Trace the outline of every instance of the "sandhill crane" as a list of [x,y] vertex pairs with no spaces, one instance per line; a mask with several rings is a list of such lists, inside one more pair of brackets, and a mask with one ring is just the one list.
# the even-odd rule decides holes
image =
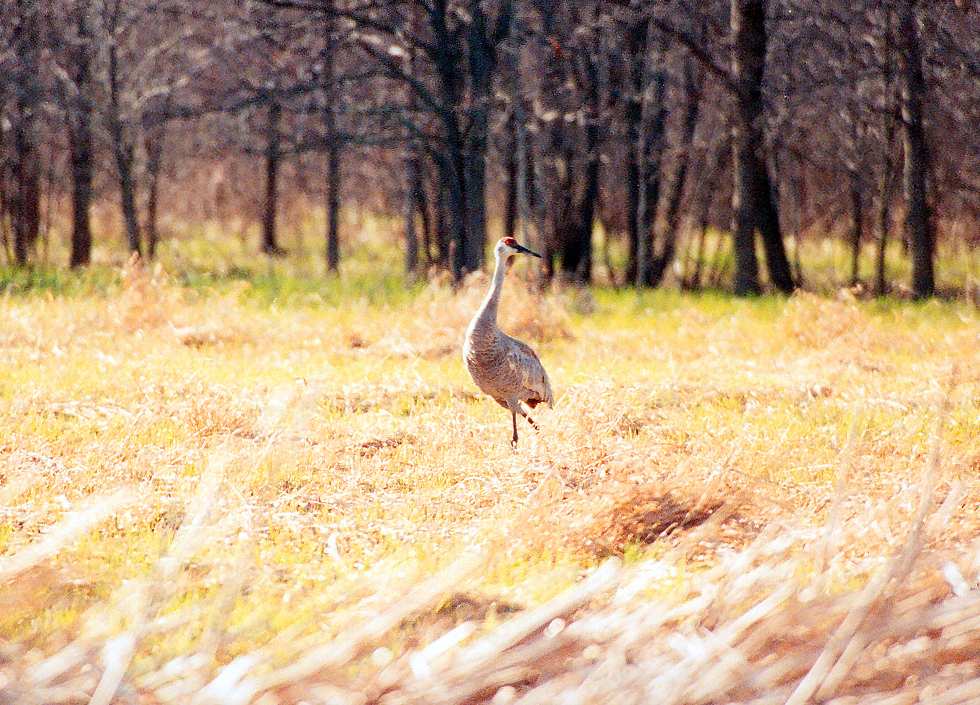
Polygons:
[[522,253],[538,257],[542,256],[521,245],[513,237],[505,237],[498,241],[495,250],[496,265],[492,281],[486,297],[468,327],[463,348],[464,361],[476,385],[512,414],[513,429],[512,444],[517,445],[518,437],[516,417],[520,413],[535,430],[536,425],[521,405],[522,402],[533,409],[540,403],[552,404],[553,396],[548,376],[534,350],[526,344],[503,333],[497,325],[497,311],[505,277],[517,254]]

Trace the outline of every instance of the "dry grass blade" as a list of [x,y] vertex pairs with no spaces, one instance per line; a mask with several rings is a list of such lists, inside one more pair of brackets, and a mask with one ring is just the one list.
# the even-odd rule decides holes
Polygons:
[[860,433],[861,415],[855,415],[851,422],[846,443],[842,451],[827,528],[821,548],[820,557],[819,571],[823,572],[828,564],[831,556],[837,549],[841,520],[841,511],[848,480],[852,470],[853,457]]
[[568,613],[581,606],[614,583],[619,573],[619,561],[612,559],[605,562],[580,585],[571,589],[540,607],[512,619],[500,627],[494,632],[459,654],[458,661],[468,668],[477,669],[499,654],[559,617]]
[[955,383],[955,373],[941,404],[932,441],[932,449],[920,483],[917,515],[901,552],[893,558],[887,570],[874,577],[863,590],[860,601],[847,615],[807,675],[800,683],[787,701],[785,705],[804,705],[814,696],[824,699],[834,693],[856,662],[865,645],[865,637],[858,633],[873,607],[881,602],[884,592],[893,581],[900,582],[907,576],[922,547],[927,518],[931,510],[933,495],[939,472],[941,435],[950,405],[950,399]]
[[475,572],[485,562],[486,557],[477,551],[465,554],[445,570],[415,586],[392,606],[350,633],[305,654],[295,662],[258,679],[255,686],[257,692],[271,689],[342,667],[348,664],[409,616],[431,604],[441,596],[454,589],[461,581]]
[[0,558],[0,584],[14,579],[36,566],[51,558],[77,538],[112,515],[135,499],[134,493],[127,491],[120,491],[111,495],[94,499],[87,502],[85,506],[72,512],[68,516],[47,532],[45,536],[29,546],[10,556]]

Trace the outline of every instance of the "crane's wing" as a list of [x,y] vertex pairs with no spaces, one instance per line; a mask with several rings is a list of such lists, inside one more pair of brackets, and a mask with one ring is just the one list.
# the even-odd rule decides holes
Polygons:
[[524,401],[544,402],[551,406],[553,402],[553,394],[548,376],[535,351],[528,345],[518,340],[511,338],[507,356],[507,364],[521,385],[527,392],[527,397]]

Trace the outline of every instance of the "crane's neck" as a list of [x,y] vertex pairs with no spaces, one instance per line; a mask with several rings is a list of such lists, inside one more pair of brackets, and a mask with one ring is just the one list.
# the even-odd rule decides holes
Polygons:
[[490,287],[481,307],[477,312],[476,319],[477,323],[485,323],[496,324],[498,306],[503,287],[504,280],[508,269],[511,256],[502,257],[497,253],[495,270]]

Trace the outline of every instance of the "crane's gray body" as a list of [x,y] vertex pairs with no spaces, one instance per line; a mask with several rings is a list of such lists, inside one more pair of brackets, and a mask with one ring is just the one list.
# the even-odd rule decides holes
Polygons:
[[535,352],[526,344],[507,335],[492,325],[477,318],[470,324],[464,345],[464,360],[473,380],[479,388],[505,408],[510,409],[515,402],[524,402],[533,409],[538,403],[552,404],[553,396],[548,376]]
[[[526,344],[503,333],[497,325],[497,310],[505,275],[513,255],[502,241],[496,248],[496,268],[489,292],[467,329],[463,347],[463,358],[468,370],[477,386],[499,404],[515,414],[527,415],[520,406],[522,402],[533,408],[540,403],[553,404],[553,394],[548,376],[536,353]],[[514,440],[516,444],[516,419]]]

